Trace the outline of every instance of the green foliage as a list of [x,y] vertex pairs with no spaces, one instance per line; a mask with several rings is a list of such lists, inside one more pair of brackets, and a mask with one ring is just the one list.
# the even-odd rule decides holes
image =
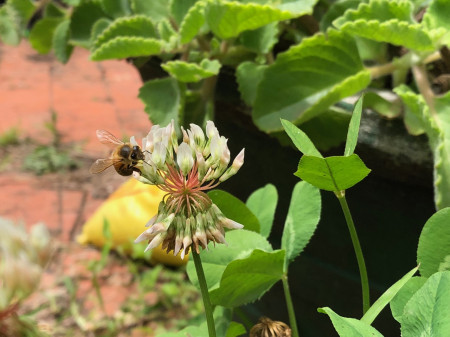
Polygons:
[[20,133],[18,129],[19,128],[13,127],[0,134],[0,147],[3,147],[11,145],[17,145],[19,142],[19,137]]
[[53,34],[56,28],[61,22],[61,18],[44,18],[35,24],[33,28],[30,33],[29,39],[32,47],[40,53],[45,54],[51,50],[52,46],[53,38]]
[[413,277],[405,284],[395,296],[390,303],[390,306],[393,317],[401,324],[404,308],[406,304],[415,293],[424,285],[428,278],[422,277]]
[[350,156],[345,157],[341,156],[337,156],[322,158],[311,156],[303,156],[299,162],[298,169],[295,175],[315,186],[322,189],[335,192],[348,189],[358,183],[368,175],[370,171],[364,164],[357,154],[353,154]]
[[59,61],[63,63],[67,63],[70,57],[74,47],[69,44],[70,34],[70,20],[64,20],[55,28],[52,43],[54,50],[55,55]]
[[387,290],[383,294],[371,307],[364,315],[361,319],[361,321],[366,323],[370,325],[384,308],[388,304],[392,301],[392,300],[398,293],[411,279],[418,269],[418,266],[409,272],[393,285]]
[[242,62],[236,70],[237,81],[239,85],[239,90],[244,101],[249,105],[253,105],[256,97],[256,92],[257,86],[261,81],[263,77],[264,71],[267,66],[263,65],[259,65],[255,63],[251,62]]
[[450,330],[450,308],[447,303],[450,303],[450,270],[433,274],[425,283],[411,298],[405,305],[401,321],[401,333],[403,337],[430,336],[445,336]]
[[285,251],[281,250],[270,252],[261,251],[256,249],[246,258],[234,260],[233,262],[229,263],[224,271],[218,288],[210,292],[211,300],[213,304],[229,307],[237,307],[254,301],[258,299],[278,281],[283,277],[283,262],[285,258]]
[[317,157],[324,158],[319,151],[318,151],[313,143],[305,133],[289,121],[285,120],[280,120],[286,132],[293,142],[299,151],[305,155],[315,156]]
[[318,309],[319,312],[326,314],[329,316],[336,330],[341,337],[384,337],[376,329],[372,327],[368,324],[360,320],[352,318],[343,317],[335,313],[332,309],[326,307]]
[[241,201],[227,192],[219,190],[214,190],[207,193],[211,199],[219,208],[227,218],[231,219],[243,225],[246,230],[253,231],[259,233],[261,228],[260,223],[258,219],[246,205]]
[[320,191],[315,187],[305,182],[300,182],[295,185],[292,195],[288,212],[284,226],[281,247],[286,250],[285,270],[287,270],[288,265],[301,253],[312,237],[320,219],[321,207],[321,202]]
[[357,144],[360,123],[362,110],[363,100],[363,95],[356,103],[354,108],[352,117],[350,121],[348,131],[346,143],[345,147],[344,156],[349,156],[353,154]]
[[[274,63],[268,66],[258,87],[253,112],[253,120],[260,129],[269,132],[281,130],[280,118],[289,120],[295,123],[302,123],[318,115],[331,105],[348,96],[354,94],[368,85],[370,81],[370,73],[364,68],[360,59],[353,39],[344,33],[329,29],[326,36],[321,34],[305,39],[298,45],[279,55]],[[311,57],[314,55],[320,55],[320,57]]]
[[273,223],[276,208],[278,200],[278,194],[275,186],[271,184],[268,184],[263,187],[253,192],[248,198],[246,202],[246,205],[251,212],[258,218],[260,225],[260,233],[263,237],[267,238],[270,234]]
[[59,150],[56,147],[43,145],[44,146],[39,146],[29,155],[25,158],[24,165],[25,169],[32,171],[36,174],[40,175],[48,173],[57,172],[63,170],[72,169],[77,167],[77,163],[66,153]]
[[215,60],[211,61],[207,59],[203,59],[200,64],[184,62],[185,61],[170,61],[166,63],[162,66],[170,75],[176,79],[181,82],[197,82],[201,80],[218,74],[221,66],[219,61]]
[[71,44],[78,45],[87,48],[90,46],[91,31],[96,21],[106,16],[101,7],[97,2],[82,2],[79,6],[75,7],[71,16],[70,30],[71,32]]
[[450,207],[447,207],[434,214],[426,223],[420,236],[417,252],[417,260],[420,265],[419,269],[422,276],[429,277],[436,272],[450,269],[447,261],[450,257],[450,228],[449,224],[450,214]]

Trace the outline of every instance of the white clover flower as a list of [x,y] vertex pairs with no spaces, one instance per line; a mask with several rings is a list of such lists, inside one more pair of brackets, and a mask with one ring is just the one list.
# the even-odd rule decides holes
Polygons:
[[161,127],[155,124],[143,142],[143,150],[145,154],[145,161],[134,176],[143,183],[152,184],[167,192],[159,206],[158,213],[146,225],[147,229],[134,242],[149,241],[146,251],[160,245],[169,252],[173,251],[175,256],[181,251],[182,258],[188,252],[192,245],[198,253],[200,247],[207,248],[208,242],[226,243],[224,228],[233,229],[238,229],[244,226],[225,217],[218,207],[213,204],[206,191],[215,187],[236,173],[243,164],[244,154],[243,149],[233,162],[232,166],[228,167],[230,160],[230,152],[227,145],[227,139],[220,134],[212,121],[208,121],[206,125],[206,135],[200,127],[194,124],[190,124],[190,129],[180,129],[184,139],[179,145],[177,139],[173,120],[167,127]]

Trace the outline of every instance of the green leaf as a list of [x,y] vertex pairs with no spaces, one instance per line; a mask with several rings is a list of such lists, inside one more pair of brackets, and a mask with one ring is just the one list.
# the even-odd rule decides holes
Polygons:
[[248,198],[246,202],[247,206],[250,210],[258,219],[261,227],[260,231],[261,235],[267,238],[270,234],[275,214],[275,212],[278,200],[278,194],[275,186],[271,184],[268,184],[263,187],[253,192]]
[[401,323],[401,333],[402,337],[433,336],[447,336],[450,330],[450,305],[450,271],[434,273],[426,282],[411,298],[405,305]]
[[183,44],[190,42],[198,33],[203,25],[206,23],[204,14],[206,5],[205,2],[199,1],[195,5],[190,8],[184,17],[183,21],[181,22],[180,31],[179,30],[180,36],[180,42]]
[[100,0],[100,3],[103,10],[106,14],[113,18],[117,18],[128,15],[131,13],[130,5],[128,1],[129,0]]
[[239,90],[242,98],[249,107],[253,105],[256,95],[257,86],[258,86],[263,76],[263,73],[267,66],[265,65],[259,65],[255,63],[247,61],[248,62],[243,62],[237,67],[236,72],[237,82],[239,86]]
[[334,25],[343,31],[358,36],[377,41],[390,43],[395,45],[404,46],[408,48],[423,51],[430,51],[434,49],[430,35],[424,30],[422,26],[413,20],[413,5],[408,1],[400,1],[372,0],[367,4],[362,2],[356,10],[347,10],[344,15],[333,22]]
[[361,117],[363,101],[363,97],[362,95],[356,103],[354,107],[352,116],[349,125],[346,144],[344,153],[345,157],[353,154],[357,144],[358,137]]
[[81,1],[82,0],[62,0],[62,2],[68,5],[73,6],[79,6]]
[[283,273],[283,265],[285,257],[285,250],[280,250],[272,252],[267,252],[256,249],[246,258],[236,260],[228,264],[222,276],[219,288],[210,291],[210,296],[212,304],[228,307],[235,307],[250,303],[258,299],[274,285],[277,281],[281,280]]
[[273,22],[257,29],[253,30],[244,31],[240,36],[240,41],[242,45],[251,50],[257,53],[262,54],[267,54],[272,48],[278,40],[277,38],[278,32],[278,22]]
[[323,158],[323,157],[309,138],[305,133],[289,121],[281,119],[281,122],[283,127],[287,134],[291,139],[300,152],[301,152],[305,155],[314,156],[318,157]]
[[400,100],[396,97],[392,99],[387,99],[375,92],[368,92],[364,94],[364,101],[363,108],[369,108],[375,111],[384,117],[391,119],[399,116],[402,112],[402,105]]
[[361,319],[361,321],[371,325],[375,319],[388,303],[389,304],[391,301],[402,288],[412,277],[417,271],[419,267],[415,267],[387,290],[383,293],[364,315]]
[[90,45],[92,45],[93,46],[98,37],[111,25],[112,21],[108,19],[104,18],[102,18],[95,22],[95,23],[92,28],[91,35]]
[[147,17],[143,15],[135,15],[137,16],[126,17],[117,19],[110,24],[97,38],[94,44],[95,48],[98,48],[107,42],[112,40],[118,37],[132,37],[153,38],[157,37],[155,28],[151,20]]
[[181,90],[176,80],[172,78],[166,78],[162,79],[157,79],[148,81],[140,88],[138,97],[145,103],[145,110],[154,124],[167,125],[173,118],[176,125],[179,125],[180,116],[183,109],[184,101],[184,91]]
[[103,44],[91,54],[91,60],[96,61],[100,61],[110,59],[119,59],[133,57],[145,56],[159,54],[161,50],[161,41],[152,38],[132,37],[117,37]]
[[450,44],[450,23],[448,19],[450,16],[450,3],[446,0],[433,0],[425,13],[422,20],[422,25],[433,35],[438,37],[438,42],[442,38],[442,44]]
[[370,73],[362,65],[354,40],[345,34],[334,30],[328,30],[327,37],[323,34],[317,34],[312,37],[304,39],[299,45],[292,47],[286,52],[278,54],[276,61],[268,66],[258,87],[253,112],[253,119],[256,125],[263,131],[270,132],[281,130],[280,118],[289,120],[296,124],[304,122],[326,111],[329,106],[365,88],[370,82]]
[[0,9],[0,37],[2,41],[6,44],[11,45],[18,45],[21,39],[21,35],[19,23],[20,23],[19,15],[15,9],[11,6],[5,3]]
[[277,6],[263,5],[255,3],[250,3],[228,2],[224,0],[217,0],[208,3],[205,14],[207,23],[215,35],[222,39],[226,39],[238,36],[243,31],[256,29],[266,25],[272,22],[286,20],[303,15],[312,13],[313,6],[317,0],[298,1],[292,2],[283,2]]
[[235,322],[231,322],[226,333],[225,337],[237,337],[246,334],[246,330],[244,326],[242,324]]
[[284,227],[282,239],[281,248],[286,250],[285,270],[287,270],[288,265],[302,252],[310,240],[320,220],[321,208],[321,201],[320,190],[304,181],[297,183],[294,188],[291,199],[289,208]]
[[169,14],[169,1],[165,0],[131,0],[131,6],[133,13],[138,14],[142,14],[147,16],[151,18],[154,23],[159,22],[163,20],[168,18]]
[[429,142],[434,158],[434,186],[435,204],[437,209],[441,209],[445,207],[450,207],[450,193],[447,192],[450,190],[450,120],[448,117],[450,114],[450,92],[434,98],[433,102],[434,110],[433,114],[422,96],[415,93],[404,84],[394,89],[408,107],[410,112],[415,116],[420,126],[427,134]]
[[94,24],[101,18],[106,16],[101,7],[97,2],[82,2],[79,6],[75,7],[72,14],[71,19],[70,29],[71,33],[71,43],[82,46],[86,48],[90,47],[91,30]]
[[26,26],[28,22],[31,18],[36,8],[35,4],[30,0],[10,0],[6,2],[13,8],[14,8],[20,20],[21,26],[24,27]]
[[203,59],[200,64],[190,63],[183,61],[178,60],[174,61],[170,61],[165,63],[161,65],[164,70],[168,72],[171,76],[175,78],[181,82],[197,82],[201,80],[218,74],[221,66],[220,62],[216,60]]
[[366,323],[356,319],[343,317],[337,314],[331,309],[327,307],[317,309],[319,312],[327,314],[330,318],[339,336],[344,337],[384,337],[377,330]]
[[173,0],[175,1],[171,1],[170,11],[177,24],[180,25],[183,20],[183,19],[191,7],[195,5],[198,0]]
[[357,8],[361,1],[359,0],[346,0],[333,3],[324,14],[320,22],[320,30],[324,33],[328,28],[332,27],[332,22],[336,19],[344,14],[348,10]]
[[58,4],[51,2],[46,5],[43,13],[43,17],[46,18],[50,17],[57,18],[64,18],[66,15],[66,9],[65,9]]
[[392,300],[390,304],[391,311],[393,316],[397,321],[401,323],[403,314],[404,308],[406,304],[415,293],[424,285],[428,278],[422,277],[413,277],[404,285]]
[[53,34],[56,28],[62,21],[60,18],[53,18],[44,18],[38,21],[33,27],[30,33],[29,38],[30,43],[35,50],[42,54],[45,54],[51,51],[53,39]]
[[67,63],[71,55],[73,50],[73,46],[68,44],[70,37],[70,30],[69,32],[70,24],[70,20],[64,20],[56,27],[54,33],[53,38],[53,42],[52,42],[55,55],[58,60],[63,63]]
[[224,191],[220,190],[213,190],[207,193],[215,205],[216,204],[226,217],[239,223],[243,225],[246,230],[254,231],[258,233],[260,232],[260,224],[258,219],[242,201],[230,194]]
[[294,174],[302,179],[319,188],[330,191],[338,191],[345,190],[355,185],[367,176],[370,171],[356,153],[349,156],[337,156],[322,158],[304,155],[301,159],[298,166],[298,171]]
[[[248,257],[255,249],[271,252],[272,248],[268,241],[258,233],[242,229],[240,230],[227,231],[225,236],[228,246],[224,245],[218,245],[214,247],[211,242],[209,246],[210,251],[201,251],[200,255],[208,287],[210,291],[218,287],[224,271],[228,264],[234,260]],[[191,259],[187,266],[187,273],[192,283],[198,287],[198,282],[194,265]]]
[[445,261],[450,258],[450,207],[442,209],[429,218],[423,228],[419,241],[417,252],[417,261],[420,265],[419,269],[422,276],[428,277],[437,272],[442,271],[441,266],[445,266],[449,268]]

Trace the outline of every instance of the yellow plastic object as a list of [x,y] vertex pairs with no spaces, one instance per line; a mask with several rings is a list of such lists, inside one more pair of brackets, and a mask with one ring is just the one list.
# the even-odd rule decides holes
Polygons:
[[[104,219],[107,219],[112,237],[112,244],[115,246],[127,245],[131,242],[145,230],[145,225],[157,212],[159,203],[165,193],[154,186],[143,184],[134,179],[130,179],[118,188],[97,210],[87,222],[83,226],[82,233],[78,236],[77,241],[82,244],[92,244],[101,247],[105,244],[105,238],[103,232]],[[152,249],[151,261],[173,266],[178,266],[186,264],[188,260],[187,255],[183,261],[179,256],[174,256],[173,253],[168,254],[159,247]]]

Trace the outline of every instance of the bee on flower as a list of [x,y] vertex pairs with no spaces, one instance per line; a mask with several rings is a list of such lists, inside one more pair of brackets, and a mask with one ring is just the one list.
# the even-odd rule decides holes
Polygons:
[[166,193],[158,208],[158,213],[146,224],[147,228],[134,242],[149,241],[146,251],[162,244],[163,249],[176,255],[181,251],[181,259],[186,255],[192,247],[199,254],[199,247],[206,249],[209,242],[222,243],[226,244],[224,229],[241,229],[242,225],[225,217],[218,207],[210,199],[206,192],[237,173],[244,161],[244,149],[238,154],[230,166],[230,152],[227,145],[227,139],[220,134],[212,121],[208,121],[206,127],[206,135],[198,125],[190,124],[190,129],[180,128],[183,136],[182,142],[178,144],[177,136],[173,120],[165,128],[155,124],[142,142],[142,149],[145,159],[135,167],[139,168],[133,172],[133,176],[143,183],[155,185]]

